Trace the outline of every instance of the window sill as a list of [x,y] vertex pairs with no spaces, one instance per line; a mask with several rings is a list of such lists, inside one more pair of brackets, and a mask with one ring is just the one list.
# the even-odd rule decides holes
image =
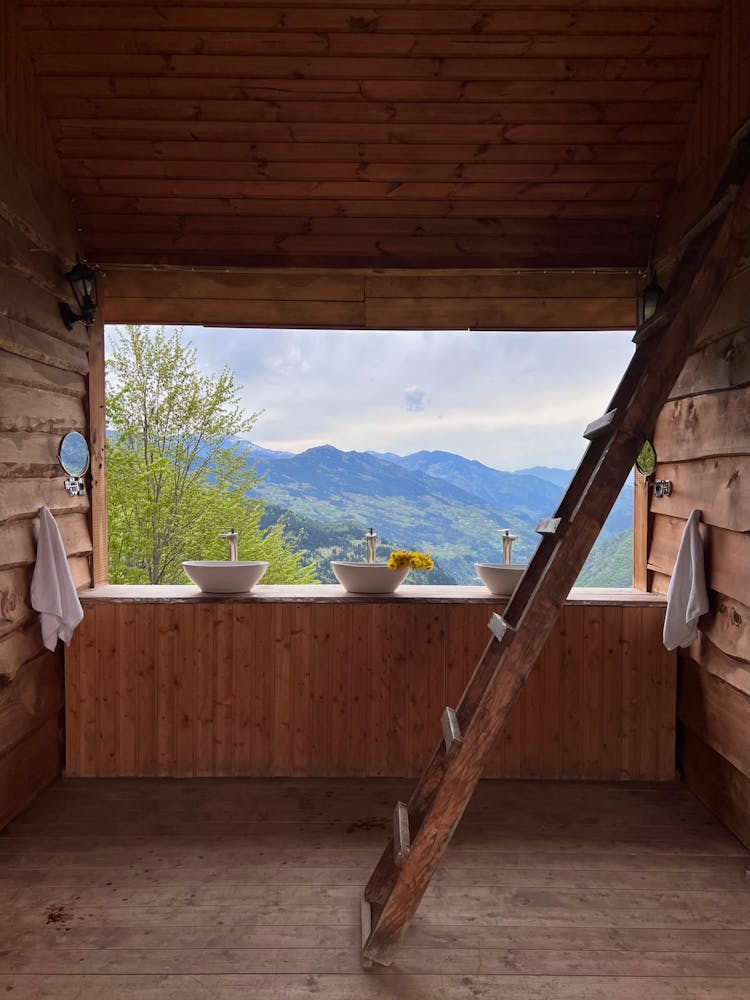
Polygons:
[[[340,585],[258,585],[249,594],[204,594],[197,587],[189,585],[108,585],[78,591],[83,604],[104,602],[113,603],[152,603],[173,604],[196,603],[299,603],[320,604],[457,603],[503,605],[507,600],[490,594],[481,586],[455,586],[405,585],[392,595],[355,595],[346,593]],[[665,607],[666,599],[663,595],[648,593],[630,588],[607,589],[591,588],[573,588],[565,603],[569,605],[588,605],[609,606],[636,605],[656,607]]]

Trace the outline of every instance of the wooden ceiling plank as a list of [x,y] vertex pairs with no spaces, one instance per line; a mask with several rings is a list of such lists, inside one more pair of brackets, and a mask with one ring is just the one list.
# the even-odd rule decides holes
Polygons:
[[[383,218],[426,216],[441,218],[450,216],[480,218],[488,214],[486,203],[466,200],[414,201],[315,199],[273,200],[273,212],[279,216],[298,216],[301,211],[310,216],[327,217],[334,215],[353,218],[379,216]],[[269,203],[246,199],[198,199],[125,197],[112,195],[94,195],[88,194],[77,196],[76,205],[81,212],[141,212],[159,214],[254,216],[268,215]],[[493,203],[493,215],[506,218],[611,219],[647,218],[653,221],[660,204],[656,201],[588,202],[541,202],[515,200]]]
[[[714,14],[720,10],[722,0],[575,0],[575,10],[589,12],[635,11],[648,13],[698,11]],[[20,0],[19,6],[24,12],[24,23],[30,25],[35,17],[45,18],[70,7],[82,11],[101,8],[101,0]],[[472,0],[472,10],[491,11],[537,11],[554,10],[570,12],[571,6],[570,0]],[[438,11],[442,9],[455,10],[455,0],[377,0],[377,9],[419,10],[426,9]],[[374,5],[372,0],[351,0],[347,2],[316,0],[295,0],[291,5],[296,9],[315,9],[336,6],[362,11],[371,12]],[[131,12],[156,7],[155,0],[116,0],[116,4],[110,0],[108,7],[124,8]],[[220,11],[228,8],[259,8],[258,0],[231,0],[231,3],[217,3],[213,9]],[[180,0],[185,9],[205,7],[205,0]]]
[[[160,215],[110,214],[85,214],[80,218],[85,230],[107,235],[110,240],[117,234],[213,234],[218,237],[239,234],[252,239],[258,234],[285,236],[305,233],[344,236],[354,232],[382,236],[401,235],[425,237],[431,235],[464,237],[471,236],[490,236],[494,238],[521,237],[533,243],[560,238],[560,224],[556,220],[534,219],[513,219],[486,217],[479,219],[462,217],[442,219],[419,218],[389,219],[360,217],[355,220],[344,218],[312,218],[305,216],[257,217]],[[629,219],[625,220],[608,220],[607,236],[619,240],[644,240],[650,244],[651,220]],[[596,219],[573,220],[565,221],[565,237],[573,244],[602,238],[601,220]]]
[[636,34],[712,34],[715,24],[714,12],[705,10],[663,10],[658,3],[643,3],[638,17],[632,11],[611,6],[605,10],[574,10],[558,0],[558,9],[529,9],[532,5],[493,4],[482,10],[433,5],[420,9],[402,5],[397,9],[389,9],[380,4],[365,7],[318,4],[310,8],[294,3],[287,6],[260,5],[170,4],[111,5],[50,7],[24,16],[24,28],[31,33],[48,29],[90,32],[116,29],[140,33],[197,30],[207,34],[237,33],[317,32],[375,34],[382,33],[433,33],[487,35],[517,33],[585,35]]
[[42,96],[115,97],[184,98],[208,100],[272,100],[329,101],[352,100],[392,102],[417,101],[421,103],[466,101],[478,103],[508,101],[529,102],[533,101],[598,102],[609,105],[619,102],[681,103],[694,100],[699,81],[612,80],[494,81],[379,80],[355,79],[320,80],[227,78],[132,77],[110,75],[52,76],[38,78],[39,91]]
[[500,104],[461,102],[378,102],[366,100],[325,102],[311,101],[194,100],[151,98],[145,99],[115,98],[60,97],[47,96],[44,102],[46,113],[58,119],[135,120],[238,122],[278,122],[300,124],[313,120],[320,123],[454,124],[527,124],[544,123],[589,124],[660,123],[689,122],[692,115],[692,104],[685,102],[639,102],[608,104],[601,102],[504,102]]
[[[99,193],[141,198],[167,197],[191,199],[246,199],[255,201],[285,199],[374,200],[381,199],[391,202],[446,199],[455,201],[474,200],[487,204],[487,212],[493,202],[514,200],[549,202],[566,200],[572,203],[582,200],[592,203],[643,200],[659,200],[665,193],[666,183],[661,181],[609,182],[525,182],[491,183],[456,181],[445,183],[438,182],[316,181],[225,181],[213,179],[164,180],[159,178],[98,178],[94,187]],[[71,178],[68,187],[71,193],[86,195],[93,189],[89,178]]]
[[415,182],[455,181],[472,182],[532,181],[582,182],[667,180],[672,181],[674,174],[674,163],[641,164],[603,163],[527,163],[517,164],[460,162],[444,163],[391,163],[295,161],[290,163],[253,160],[213,161],[136,159],[132,160],[81,158],[62,161],[65,176],[78,179],[132,178],[246,180],[364,181]]
[[[283,258],[315,254],[340,256],[351,253],[353,267],[354,257],[380,258],[386,264],[393,255],[405,261],[410,253],[423,260],[436,255],[446,258],[451,254],[465,265],[470,257],[482,257],[487,263],[477,263],[472,266],[511,266],[512,262],[521,258],[532,262],[542,256],[560,255],[567,260],[569,255],[579,261],[585,259],[587,268],[595,266],[606,240],[589,237],[573,240],[568,237],[562,227],[545,238],[537,236],[531,241],[526,236],[497,238],[493,236],[374,235],[360,232],[354,226],[348,234],[322,235],[312,233],[290,234],[253,234],[251,244],[244,233],[224,234],[224,251],[257,259],[266,254]],[[98,242],[118,250],[189,252],[195,250],[208,251],[217,244],[215,234],[181,233],[149,233],[145,241],[142,233],[98,233],[92,239],[92,246]],[[618,247],[604,252],[609,261],[606,266],[632,266],[633,249],[644,241],[623,239]]]
[[[603,245],[593,245],[588,253],[567,251],[563,256],[550,257],[541,252],[534,252],[526,245],[521,258],[498,252],[491,256],[458,258],[454,249],[450,255],[418,255],[410,259],[395,257],[385,259],[381,253],[360,256],[353,260],[351,254],[327,255],[306,254],[297,256],[274,254],[255,255],[247,248],[222,252],[222,265],[227,268],[242,267],[323,267],[338,269],[352,266],[402,268],[417,266],[459,269],[466,267],[534,267],[591,268],[595,262],[600,267],[630,267],[648,253],[648,243],[638,248],[638,258],[630,247],[613,247],[608,243]],[[145,250],[143,246],[133,250],[94,241],[90,252],[106,266],[135,265],[154,267],[165,265],[190,268],[213,265],[217,258],[215,244],[210,250],[166,251]]]
[[36,58],[51,55],[75,56],[88,54],[190,56],[199,53],[204,56],[281,56],[353,58],[383,57],[434,58],[465,57],[583,58],[592,57],[706,57],[711,39],[710,32],[691,34],[679,30],[672,34],[645,36],[632,17],[630,29],[626,33],[582,34],[545,34],[542,28],[534,32],[491,34],[453,34],[380,32],[353,34],[340,34],[321,31],[302,32],[284,31],[269,33],[249,31],[229,31],[215,32],[50,30],[29,32],[30,43]]
[[[398,268],[421,267],[460,268],[493,267],[617,268],[634,266],[640,255],[648,252],[648,242],[636,246],[625,244],[612,246],[611,241],[591,242],[585,247],[569,247],[563,237],[558,245],[535,247],[526,241],[507,246],[495,244],[488,252],[475,252],[470,248],[457,247],[455,241],[438,245],[409,243],[389,244],[386,253],[381,243],[359,244],[354,248],[333,247],[322,253],[320,247],[307,247],[294,253],[248,246],[247,240],[232,238],[222,250],[222,262],[224,267],[325,267],[335,269],[357,266]],[[92,238],[90,251],[105,268],[113,265],[140,263],[149,266],[167,265],[181,267],[209,266],[217,260],[215,240],[176,245],[172,240],[155,240],[153,245],[127,239],[108,242],[99,235]]]
[[[194,121],[76,120],[63,119],[52,124],[54,138],[74,138],[87,141],[97,141],[110,138],[159,138],[163,141],[211,141],[222,136],[225,141],[312,143],[341,142],[397,144],[444,143],[447,129],[441,124],[329,123],[306,122],[300,123],[263,122],[259,123]],[[568,146],[572,137],[578,144],[648,144],[665,143],[678,144],[684,139],[687,129],[685,123],[578,124],[574,127],[552,123],[481,125],[453,124],[449,134],[455,143],[553,145]]]
[[[574,142],[564,146],[530,143],[521,145],[505,144],[411,143],[407,146],[396,143],[313,142],[301,144],[290,141],[281,143],[186,140],[117,137],[108,139],[100,137],[90,151],[105,157],[126,161],[136,159],[207,161],[228,160],[285,163],[316,161],[335,163],[439,163],[457,165],[464,162],[491,163],[647,163],[676,164],[681,148],[680,143],[604,144]],[[57,146],[61,158],[80,157],[82,144],[76,139],[61,138]]]
[[256,56],[178,55],[140,55],[136,61],[128,54],[101,54],[94,52],[87,55],[86,59],[72,59],[63,53],[33,54],[37,75],[75,76],[96,74],[111,75],[151,76],[166,73],[176,76],[219,77],[232,76],[313,79],[355,79],[364,75],[371,79],[526,80],[700,80],[703,60],[696,58],[668,58],[654,59],[632,58],[510,58],[506,59],[478,58],[374,58]]

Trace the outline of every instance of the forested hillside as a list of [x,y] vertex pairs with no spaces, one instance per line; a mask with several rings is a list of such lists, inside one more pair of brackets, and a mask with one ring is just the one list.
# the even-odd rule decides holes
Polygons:
[[[331,581],[330,559],[365,559],[364,532],[372,526],[381,539],[380,555],[384,558],[395,548],[429,551],[438,565],[428,579],[432,583],[477,584],[474,563],[502,561],[500,530],[508,527],[519,537],[514,549],[514,562],[523,563],[529,559],[539,539],[534,530],[539,519],[553,514],[573,471],[539,467],[521,472],[505,472],[448,452],[419,452],[406,456],[368,452],[343,452],[330,446],[320,446],[295,455],[250,448],[247,455],[260,477],[254,491],[265,503],[264,527],[283,521],[291,535],[296,535],[305,562],[315,563],[320,581]],[[627,483],[611,514],[582,579],[590,579],[595,565],[596,586],[630,585],[630,558],[624,533],[632,530],[632,486]],[[417,575],[411,573],[410,582],[419,582]],[[617,544],[606,544],[616,536]]]

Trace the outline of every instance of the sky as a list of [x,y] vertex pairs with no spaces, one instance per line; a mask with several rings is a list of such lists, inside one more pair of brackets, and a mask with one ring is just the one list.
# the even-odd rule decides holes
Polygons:
[[296,453],[326,443],[346,451],[388,451],[403,455],[422,450],[449,450],[498,469],[513,470],[538,465],[573,468],[583,452],[582,434],[587,424],[604,412],[633,352],[632,331],[560,332],[268,330],[210,329],[186,326],[182,333],[197,349],[199,363],[205,371],[218,372],[225,363],[234,369],[243,404],[249,412],[263,411],[250,437],[259,446]]

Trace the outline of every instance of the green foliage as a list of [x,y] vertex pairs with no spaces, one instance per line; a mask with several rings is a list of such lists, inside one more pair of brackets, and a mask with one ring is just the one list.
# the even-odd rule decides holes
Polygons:
[[262,502],[245,498],[258,479],[232,438],[249,432],[260,414],[247,415],[240,405],[233,373],[226,366],[218,376],[204,375],[197,368],[195,348],[183,342],[181,332],[130,326],[120,331],[107,367],[108,466],[109,576],[111,583],[185,583],[181,562],[188,559],[226,558],[226,545],[217,535],[234,527],[240,534],[239,559],[267,560],[270,565],[263,582],[275,583],[314,582],[314,569],[304,566],[281,528],[261,531]]
[[633,571],[633,530],[629,529],[607,538],[600,537],[591,552],[576,582],[577,587],[632,587]]
[[[367,556],[364,538],[367,528],[361,523],[349,520],[328,521],[316,520],[272,504],[267,504],[261,523],[261,527],[281,526],[293,534],[304,561],[315,565],[318,578],[321,583],[338,583],[330,568],[330,560],[363,562]],[[457,580],[436,563],[432,572],[411,571],[404,584],[456,585]],[[380,537],[377,555],[384,560],[395,545],[386,538]]]

